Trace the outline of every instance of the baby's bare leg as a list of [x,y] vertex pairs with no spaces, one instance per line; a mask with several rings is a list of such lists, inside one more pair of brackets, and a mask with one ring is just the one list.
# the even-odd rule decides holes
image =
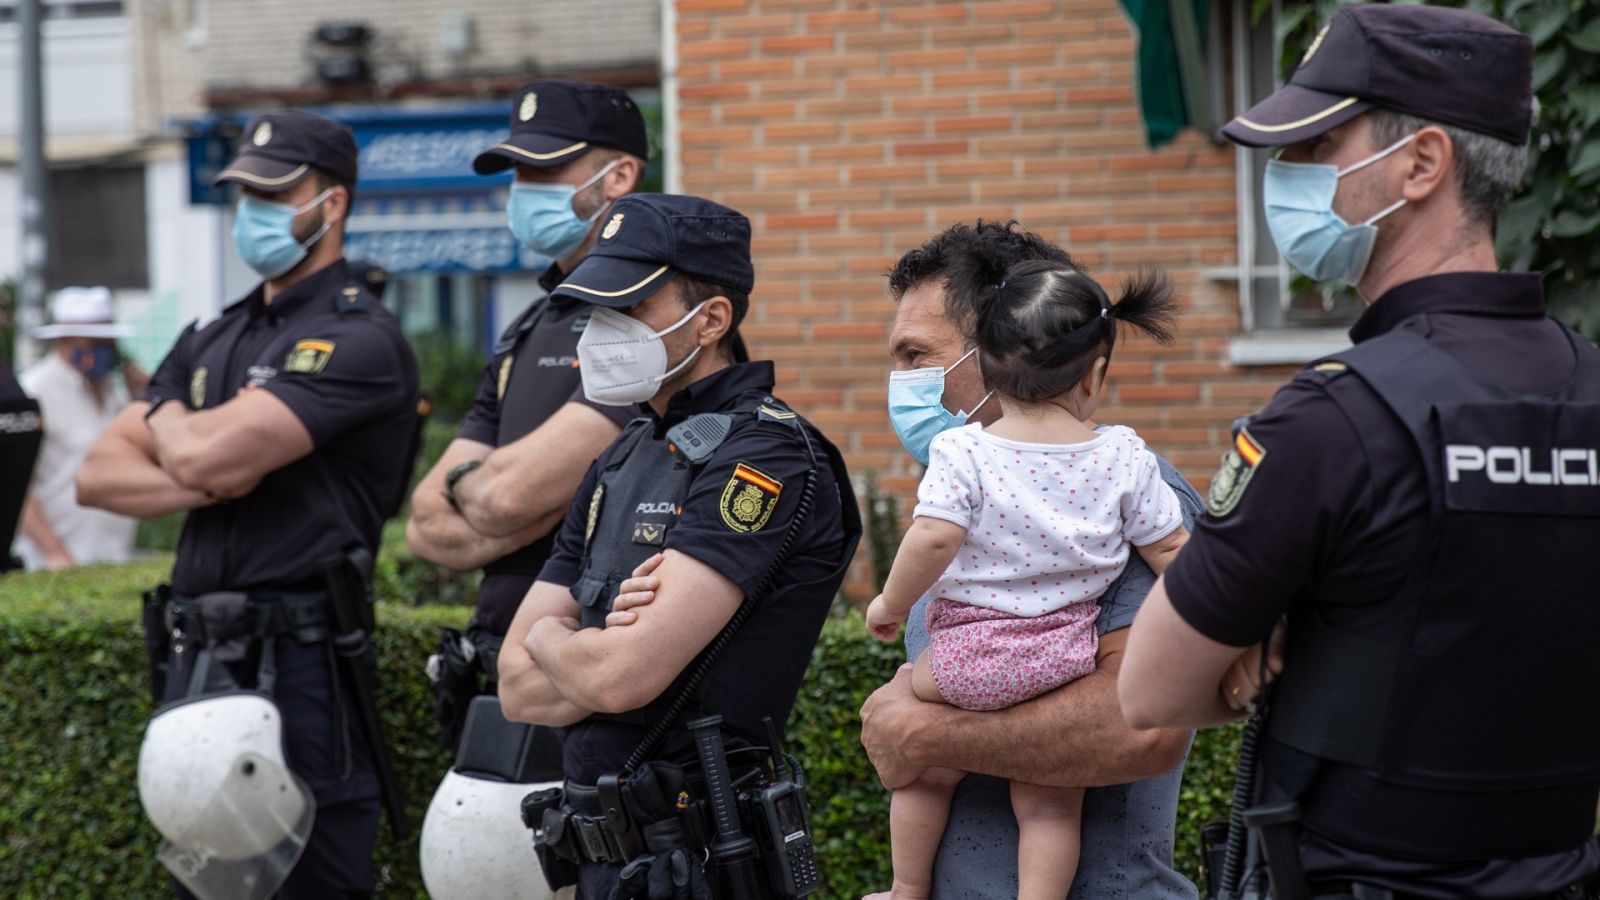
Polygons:
[[1083,789],[1054,787],[1017,782],[1011,782],[1011,798],[1019,829],[1019,900],[1064,900],[1070,890],[1080,856]]
[[[867,900],[924,900],[932,895],[934,863],[949,815],[951,796],[965,773],[953,769],[934,768],[925,770],[912,784],[894,791],[891,800],[891,841],[894,878],[891,892],[868,895]],[[916,661],[913,676],[913,691],[918,698],[928,702],[944,702],[933,681],[924,652]]]
[[913,783],[893,792],[891,800],[891,837],[893,872],[892,892],[869,895],[867,899],[891,897],[895,900],[926,900],[932,896],[934,863],[948,818],[953,791],[965,774],[955,769],[934,768],[926,770]]

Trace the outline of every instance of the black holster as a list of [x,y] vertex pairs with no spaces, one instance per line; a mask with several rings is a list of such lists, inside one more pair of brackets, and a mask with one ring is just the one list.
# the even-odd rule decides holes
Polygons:
[[152,702],[159,705],[164,699],[171,646],[172,630],[167,621],[168,606],[172,597],[169,585],[163,583],[142,594],[141,621],[148,662]]
[[[643,898],[650,900],[711,900],[711,891],[703,866],[703,840],[684,811],[688,802],[687,779],[683,768],[669,763],[654,762],[645,764],[628,780],[606,779],[594,786],[567,782],[562,789],[530,794],[523,804],[524,822],[535,829],[535,846],[553,889],[576,881],[580,864],[594,862],[623,866],[612,899]],[[559,882],[551,876],[559,873],[572,880]]]
[[459,744],[469,708],[474,698],[486,694],[495,694],[497,685],[497,659],[502,640],[500,636],[469,626],[465,632],[449,628],[441,629],[441,638],[437,651],[428,661],[427,674],[435,689],[435,715],[441,727],[441,740],[447,748],[455,748]]

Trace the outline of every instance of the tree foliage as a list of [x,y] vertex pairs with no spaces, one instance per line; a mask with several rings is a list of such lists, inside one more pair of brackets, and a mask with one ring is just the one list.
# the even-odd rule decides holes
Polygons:
[[[1456,6],[1489,15],[1528,34],[1535,43],[1534,86],[1539,107],[1530,142],[1526,180],[1498,223],[1497,254],[1504,269],[1541,273],[1551,313],[1594,339],[1600,339],[1600,4],[1590,0],[1444,0],[1436,5]],[[1276,26],[1281,47],[1280,68],[1287,80],[1314,36],[1345,0],[1304,0],[1283,5]],[[1254,0],[1254,13],[1258,18],[1270,8],[1270,0]]]

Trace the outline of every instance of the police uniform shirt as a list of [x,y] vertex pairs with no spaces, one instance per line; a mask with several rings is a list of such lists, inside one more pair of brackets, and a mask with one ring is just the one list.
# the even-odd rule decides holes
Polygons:
[[[742,416],[692,481],[659,548],[687,554],[735,582],[746,595],[755,590],[773,563],[791,522],[811,463],[788,424]],[[814,603],[802,616],[806,627],[795,627],[796,616],[778,616],[770,605],[757,608],[718,661],[709,683],[737,684],[743,693],[766,692],[773,702],[761,701],[781,727],[833,596],[822,597],[784,596],[782,601]],[[788,585],[816,582],[841,569],[855,542],[843,525],[839,485],[826,460],[820,434],[804,420],[816,448],[818,469],[813,508],[775,584],[775,592]],[[771,392],[775,372],[770,361],[736,364],[692,384],[672,397],[665,415],[653,422],[656,439],[691,415],[728,409],[750,392]],[[642,728],[589,720],[573,726],[566,733],[567,776],[581,780],[619,769],[642,735]],[[578,581],[584,557],[590,505],[602,469],[625,439],[625,434],[589,470],[557,535],[555,549],[537,579],[571,588]],[[740,474],[753,472],[781,490],[759,528],[733,527],[724,511],[727,488]],[[633,517],[636,510],[621,510],[603,504],[600,514]],[[663,452],[662,465],[674,466],[674,458]]]
[[[1238,648],[1261,642],[1294,604],[1311,604],[1331,627],[1353,632],[1375,628],[1386,599],[1395,596],[1421,552],[1429,505],[1427,478],[1416,444],[1385,405],[1360,379],[1331,364],[1289,382],[1239,434],[1212,486],[1208,512],[1164,577],[1172,605],[1189,625],[1213,640]],[[1395,287],[1370,306],[1350,331],[1356,344],[1386,333],[1415,317],[1422,317],[1425,337],[1468,368],[1517,392],[1546,393],[1570,381],[1577,363],[1561,327],[1547,317],[1537,274],[1456,273],[1422,278]],[[1592,843],[1567,853],[1458,866],[1405,862],[1368,855],[1302,830],[1302,855],[1309,874],[1348,878],[1359,873],[1439,886],[1443,895],[1518,896],[1556,890],[1600,864],[1600,853]],[[1365,777],[1345,767],[1329,766],[1302,803],[1309,809],[1318,794],[1337,789],[1338,779]]]
[[382,526],[408,478],[404,452],[415,430],[418,377],[416,360],[394,317],[351,279],[342,259],[309,276],[265,303],[262,285],[203,329],[186,329],[153,376],[145,399],[179,398],[194,410],[217,407],[249,388],[268,391],[288,406],[308,431],[315,445],[311,454],[265,476],[251,493],[234,501],[190,511],[181,533],[172,581],[174,591],[188,596],[211,591],[307,585],[318,561],[357,543],[376,551]]
[[[485,371],[471,406],[456,436],[497,448],[534,431],[567,402],[580,403],[597,410],[620,428],[637,415],[636,408],[595,405],[584,396],[577,364],[576,345],[589,319],[590,306],[563,298],[546,297],[535,302],[507,327]],[[498,635],[504,635],[519,605],[549,554],[554,537],[553,532],[484,567],[475,614],[475,625]],[[539,278],[540,285],[549,293],[566,277],[554,263]]]
[[8,404],[23,400],[26,396],[22,390],[9,366],[0,365],[0,404]]

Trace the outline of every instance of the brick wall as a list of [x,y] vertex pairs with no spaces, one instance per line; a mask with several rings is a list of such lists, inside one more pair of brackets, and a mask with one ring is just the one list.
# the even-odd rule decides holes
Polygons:
[[[1118,345],[1103,421],[1130,424],[1204,490],[1221,454],[1232,418],[1258,408],[1286,376],[1288,369],[1238,369],[1225,362],[1225,347],[1240,325],[1234,285],[1206,279],[1202,270],[1236,261],[1234,155],[1191,133],[1156,154],[1146,150],[1132,83],[1135,39],[1115,0],[969,0],[965,2],[869,2],[854,0],[677,0],[682,190],[719,199],[751,216],[758,284],[747,336],[756,351],[778,361],[780,391],[844,448],[854,472],[877,471],[888,490],[911,497],[918,474],[886,423],[887,330],[893,311],[882,274],[901,253],[958,220],[1014,218],[1065,247],[1109,287],[1141,263],[1160,263],[1177,282],[1186,308],[1176,345],[1164,348],[1140,337]],[[851,592],[869,589],[859,573]]]

